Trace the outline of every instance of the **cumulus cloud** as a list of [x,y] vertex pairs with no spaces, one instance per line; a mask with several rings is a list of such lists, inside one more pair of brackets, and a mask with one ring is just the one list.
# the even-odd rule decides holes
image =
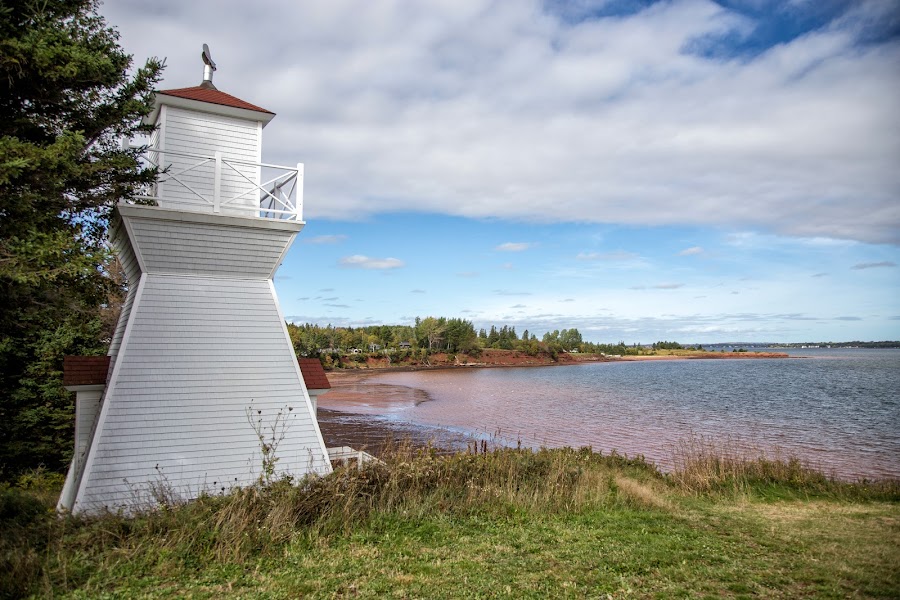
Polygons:
[[897,266],[895,262],[889,261],[882,261],[880,262],[869,262],[859,263],[852,266],[850,270],[863,270],[875,268],[893,268]]
[[340,260],[340,265],[345,267],[356,268],[382,270],[394,269],[399,268],[404,266],[404,262],[396,258],[372,258],[362,255],[354,255],[345,257]]
[[[121,30],[123,46],[138,58],[165,54],[169,65],[163,87],[182,87],[200,82],[199,43],[208,40],[219,65],[215,82],[221,89],[275,111],[279,116],[265,131],[264,158],[282,164],[307,163],[305,213],[311,218],[363,218],[374,213],[413,210],[472,217],[651,225],[686,224],[760,230],[783,235],[900,243],[900,172],[896,166],[900,152],[895,103],[900,94],[900,44],[896,37],[871,35],[872,24],[890,22],[895,3],[872,0],[853,1],[839,17],[806,34],[735,58],[727,40],[743,40],[758,26],[758,14],[706,0],[672,0],[614,15],[612,10],[572,10],[568,3],[467,1],[446,3],[342,2],[291,3],[263,12],[253,3],[163,0],[151,3],[106,3],[100,10]],[[258,44],[270,31],[291,32]]]
[[499,245],[495,247],[495,250],[505,252],[519,252],[524,251],[530,248],[533,244],[522,242],[508,242]]

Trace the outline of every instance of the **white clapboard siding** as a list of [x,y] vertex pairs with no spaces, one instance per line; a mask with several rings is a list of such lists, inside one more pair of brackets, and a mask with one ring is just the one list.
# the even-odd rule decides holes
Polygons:
[[[167,106],[161,126],[165,133],[159,138],[163,149],[212,157],[218,150],[226,162],[230,159],[259,162],[261,141],[259,122]],[[163,176],[159,189],[160,207],[210,211],[214,190],[214,165],[211,161],[195,167],[202,160],[163,152],[162,162],[168,173]],[[222,214],[251,214],[241,208],[258,209],[260,193],[253,183],[259,184],[259,166],[229,163],[223,165],[221,171],[221,196],[223,203],[238,196],[237,200],[222,205]],[[173,176],[185,184],[174,181]]]
[[72,460],[80,463],[87,449],[101,402],[102,389],[95,390],[86,390],[78,392],[76,398],[76,436],[75,453]]
[[[116,379],[104,401],[107,406],[89,457],[91,464],[76,500],[76,509],[126,506],[157,483],[165,482],[186,498],[219,491],[216,487],[250,484],[261,475],[262,455],[254,423],[261,418],[264,435],[280,416],[289,423],[276,451],[278,472],[300,476],[310,472],[327,473],[326,459],[301,378],[296,375],[293,351],[283,332],[283,324],[268,281],[198,278],[148,274],[135,312],[131,331],[118,359]],[[234,337],[249,322],[253,324],[257,357],[266,357],[264,369],[247,367],[248,349]],[[218,324],[199,330],[181,326],[180,314],[193,314],[198,305],[217,316]],[[253,305],[228,301],[236,291],[257,296]]]
[[111,358],[111,369],[115,362],[131,309],[133,304],[136,291],[141,275],[141,268],[128,238],[126,230],[120,217],[116,215],[113,220],[110,235],[118,257],[126,276],[127,288],[126,298],[122,306],[119,319],[110,344],[109,354]]
[[244,228],[240,231],[235,230],[232,235],[222,236],[222,226],[204,223],[186,224],[156,219],[135,219],[131,227],[136,243],[140,248],[146,272],[197,274],[221,274],[225,276],[268,277],[277,265],[282,252],[294,235],[294,232]]
[[116,239],[124,254],[131,252],[141,284],[129,288],[130,312],[121,319],[117,356],[76,485],[72,510],[76,512],[144,507],[153,501],[152,489],[160,487],[186,500],[204,493],[218,493],[255,482],[262,472],[263,460],[258,431],[270,441],[275,423],[287,423],[276,431],[276,474],[298,476],[331,471],[325,446],[281,315],[271,278],[282,256],[303,224],[200,214],[141,206],[119,206],[123,224]]

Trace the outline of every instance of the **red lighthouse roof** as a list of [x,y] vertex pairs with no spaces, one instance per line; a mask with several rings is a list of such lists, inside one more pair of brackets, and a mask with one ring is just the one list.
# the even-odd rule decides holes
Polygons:
[[242,100],[236,97],[218,90],[211,86],[197,86],[192,87],[158,91],[158,94],[230,107],[248,110],[274,115],[273,112]]

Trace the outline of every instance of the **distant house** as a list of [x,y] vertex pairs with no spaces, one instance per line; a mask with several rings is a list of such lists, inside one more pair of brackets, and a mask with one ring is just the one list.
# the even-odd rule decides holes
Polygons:
[[402,350],[408,350],[411,348],[411,344],[408,342],[404,341],[399,343],[399,348]]

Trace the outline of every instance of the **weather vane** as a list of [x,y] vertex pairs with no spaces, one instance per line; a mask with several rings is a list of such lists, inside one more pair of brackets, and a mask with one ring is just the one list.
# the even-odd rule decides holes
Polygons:
[[216,63],[212,60],[210,51],[208,45],[204,42],[202,49],[202,59],[204,63],[204,73],[202,86],[215,88],[212,82],[213,74],[216,70]]

